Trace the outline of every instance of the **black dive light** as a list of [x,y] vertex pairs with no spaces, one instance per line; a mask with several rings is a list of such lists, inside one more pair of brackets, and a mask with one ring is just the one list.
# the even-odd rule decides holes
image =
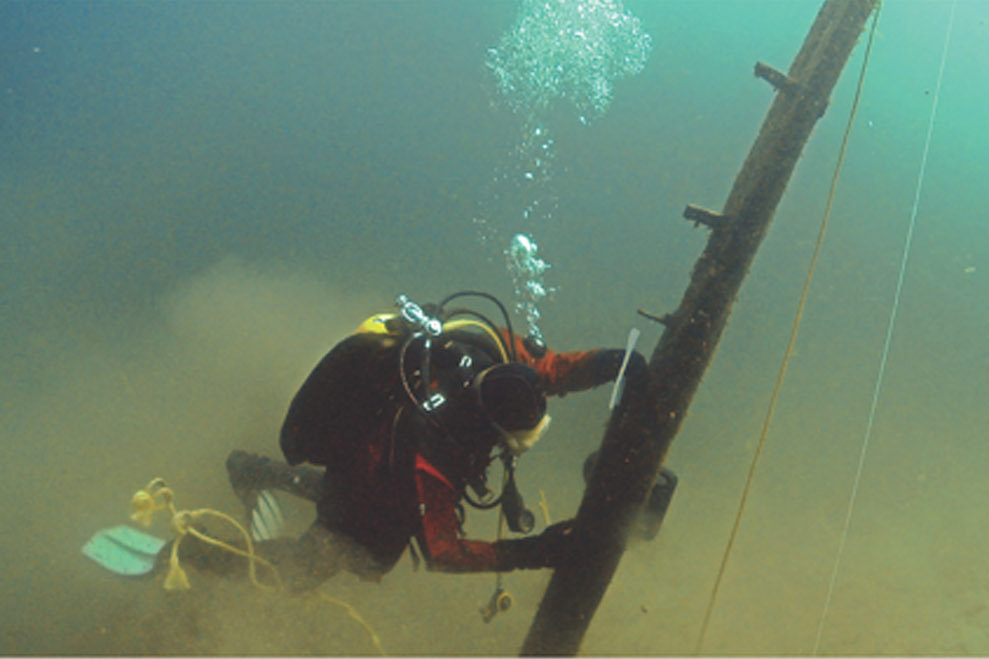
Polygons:
[[[631,530],[633,536],[648,541],[654,539],[659,531],[676,489],[678,482],[675,472],[663,466],[642,508],[634,519]],[[583,467],[583,475],[585,483],[589,482],[598,459],[599,451],[593,451],[585,460]]]

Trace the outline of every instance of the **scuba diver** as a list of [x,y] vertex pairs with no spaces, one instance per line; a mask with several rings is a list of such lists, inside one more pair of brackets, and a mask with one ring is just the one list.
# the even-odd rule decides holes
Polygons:
[[[276,565],[284,583],[294,592],[312,589],[342,569],[376,582],[395,565],[408,546],[417,566],[420,554],[429,569],[452,572],[505,571],[552,567],[564,560],[572,541],[572,520],[551,525],[539,535],[488,542],[464,538],[464,502],[482,509],[500,504],[510,529],[524,534],[532,530],[534,518],[523,504],[514,480],[515,462],[547,429],[546,397],[581,391],[615,380],[626,356],[624,348],[555,353],[531,337],[521,339],[513,333],[506,310],[496,298],[485,293],[466,291],[452,294],[437,305],[418,305],[404,296],[397,298],[398,312],[375,315],[330,350],[314,368],[292,400],[280,432],[280,446],[286,462],[235,450],[226,463],[233,490],[247,507],[257,554]],[[281,490],[315,502],[317,517],[300,538],[278,538],[271,522],[280,515],[270,490]],[[202,569],[227,572],[244,568],[244,559],[202,543],[184,543],[180,548],[181,559]],[[446,309],[449,303],[463,297],[481,297],[496,303],[505,319],[503,328],[471,308]],[[644,388],[647,378],[646,360],[637,352],[630,353],[625,371],[626,390]],[[505,475],[497,498],[487,484],[487,468],[496,458],[502,460]]]

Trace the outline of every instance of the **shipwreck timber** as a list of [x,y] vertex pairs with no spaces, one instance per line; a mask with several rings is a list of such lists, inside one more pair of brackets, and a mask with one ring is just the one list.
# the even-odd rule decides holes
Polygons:
[[810,133],[827,108],[828,99],[868,19],[879,0],[826,0],[789,70],[785,74],[761,62],[755,65],[755,75],[775,87],[777,94],[721,212],[688,205],[684,217],[711,230],[707,246],[693,268],[691,280],[678,308],[673,313],[654,317],[666,326],[649,362],[650,381],[645,391],[628,392],[627,400],[610,419],[595,468],[577,514],[575,532],[578,541],[575,553],[555,571],[522,647],[522,655],[576,655],[586,630],[625,550],[624,528],[645,500],[721,337],[734,301],[762,241]]

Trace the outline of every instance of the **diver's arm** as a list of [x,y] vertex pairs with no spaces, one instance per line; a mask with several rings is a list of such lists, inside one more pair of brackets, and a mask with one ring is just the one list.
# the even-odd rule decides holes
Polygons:
[[[601,348],[584,351],[557,352],[547,349],[541,357],[533,356],[525,347],[521,338],[515,336],[517,360],[536,370],[548,395],[559,395],[586,390],[613,381],[616,377],[625,354],[624,349],[609,349]],[[626,369],[626,376],[629,386],[636,388],[644,385],[647,371],[646,361],[640,353],[633,351]]]
[[418,539],[430,569],[449,572],[479,572],[495,570],[498,563],[498,556],[493,543],[467,540],[458,537],[459,523],[455,511],[459,497],[449,484],[421,470],[416,470],[416,478],[420,499],[421,529]]
[[448,572],[500,572],[522,569],[551,567],[557,564],[562,553],[569,549],[570,521],[555,525],[538,536],[489,542],[469,540],[458,537],[459,524],[455,509],[460,497],[444,478],[416,469],[416,479],[421,501],[422,531],[417,537],[430,569]]

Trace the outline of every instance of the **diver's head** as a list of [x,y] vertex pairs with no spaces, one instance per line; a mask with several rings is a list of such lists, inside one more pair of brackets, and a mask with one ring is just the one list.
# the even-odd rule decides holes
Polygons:
[[[494,445],[501,444],[514,456],[526,451],[538,440],[549,424],[545,398],[533,369],[515,361],[514,341],[507,312],[494,297],[477,292],[465,291],[448,297],[438,305],[417,305],[405,296],[398,296],[399,313],[395,315],[404,321],[407,336],[400,350],[399,363],[403,387],[413,403],[438,428],[470,452],[487,454]],[[465,308],[445,311],[444,306],[452,299],[463,296],[483,296],[495,302],[505,317],[508,338],[484,315]],[[381,331],[390,318],[369,320],[367,331]]]
[[546,413],[546,398],[533,368],[516,362],[503,363],[478,345],[447,340],[441,337],[432,351],[431,377],[436,391],[441,392],[443,402],[427,413],[464,447],[473,452],[487,453],[494,446],[500,444],[513,455],[519,455],[533,446],[549,426],[550,417]]
[[546,397],[539,384],[536,372],[528,366],[518,363],[492,365],[476,375],[471,385],[481,410],[500,435],[505,448],[514,455],[519,455],[533,446],[548,428],[550,419],[546,411]]

